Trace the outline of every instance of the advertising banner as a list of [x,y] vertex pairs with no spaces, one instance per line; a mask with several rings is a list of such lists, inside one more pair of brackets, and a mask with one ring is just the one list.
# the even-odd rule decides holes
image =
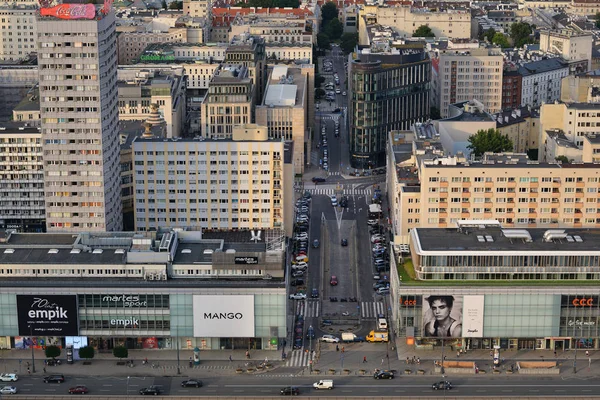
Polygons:
[[462,337],[483,337],[484,306],[484,295],[465,295],[463,299],[464,300],[463,309],[463,320]]
[[425,337],[461,337],[462,331],[462,297],[449,295],[423,295],[423,326],[422,335]]
[[17,295],[17,307],[19,334],[22,336],[33,334],[33,336],[78,336],[79,332],[78,327],[78,321],[77,298],[75,295]]
[[258,264],[258,257],[251,257],[237,256],[239,257],[235,257],[234,260],[235,264],[251,265],[255,265]]
[[254,295],[195,295],[193,298],[193,311],[194,321],[193,325],[195,337],[243,337],[247,338],[254,337]]

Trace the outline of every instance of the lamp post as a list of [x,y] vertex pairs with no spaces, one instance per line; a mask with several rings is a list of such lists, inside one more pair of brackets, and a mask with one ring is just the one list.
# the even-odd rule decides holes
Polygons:
[[128,400],[129,398],[129,384],[130,376],[127,377],[127,381],[126,392],[127,390],[126,396]]
[[[442,377],[445,373],[444,362],[444,338],[442,338],[442,350],[441,369]],[[445,393],[445,390],[444,391]]]
[[179,375],[181,374],[180,365],[180,348],[178,330],[178,325],[176,328],[176,340],[177,358],[177,374]]
[[[577,358],[578,342],[577,335],[575,334],[575,351],[573,365],[573,372],[574,374],[577,372],[576,367]],[[581,330],[582,329],[581,326],[579,326],[575,325],[575,329],[574,333],[578,332],[577,331],[576,329],[578,328]]]
[[36,371],[35,367],[34,348],[33,338],[32,325],[29,325],[30,333],[31,349],[32,367],[32,372],[35,373]]

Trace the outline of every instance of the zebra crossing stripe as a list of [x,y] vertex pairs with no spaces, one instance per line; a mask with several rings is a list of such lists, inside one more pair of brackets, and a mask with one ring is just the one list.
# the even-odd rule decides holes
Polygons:
[[288,359],[285,365],[289,367],[304,367],[309,365],[309,353],[303,348],[297,350],[293,350],[289,356],[288,354]]

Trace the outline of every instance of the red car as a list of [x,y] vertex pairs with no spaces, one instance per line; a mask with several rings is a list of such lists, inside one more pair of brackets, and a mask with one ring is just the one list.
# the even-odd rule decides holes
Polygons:
[[331,276],[330,283],[331,286],[336,286],[338,283],[337,277],[335,276]]
[[78,385],[74,387],[73,387],[68,390],[69,394],[86,394],[90,391],[89,390],[85,385]]

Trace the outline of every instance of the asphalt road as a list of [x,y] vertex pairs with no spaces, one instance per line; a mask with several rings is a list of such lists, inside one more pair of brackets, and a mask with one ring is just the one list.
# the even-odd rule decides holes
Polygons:
[[[431,390],[431,384],[439,379],[434,377],[402,376],[392,380],[375,380],[370,376],[359,377],[351,376],[323,377],[319,379],[333,379],[335,388],[324,393],[313,389],[311,384],[319,380],[317,376],[282,376],[275,374],[259,376],[238,376],[233,379],[229,376],[210,377],[202,378],[204,386],[200,388],[181,388],[180,383],[185,377],[138,378],[114,377],[79,377],[67,376],[64,384],[43,384],[40,377],[24,377],[14,384],[19,390],[19,395],[52,396],[66,395],[69,387],[84,383],[90,390],[89,396],[139,396],[139,390],[150,385],[159,385],[163,390],[163,396],[210,396],[263,397],[280,396],[280,388],[290,385],[299,387],[302,395],[313,397],[321,396],[368,397],[396,397],[409,398],[420,397],[443,398],[443,393]],[[469,397],[534,397],[541,398],[556,397],[573,398],[579,396],[594,396],[600,392],[600,384],[596,379],[584,380],[563,380],[559,377],[511,377],[509,385],[506,378],[473,376],[449,378],[455,388],[448,392],[448,396]]]

